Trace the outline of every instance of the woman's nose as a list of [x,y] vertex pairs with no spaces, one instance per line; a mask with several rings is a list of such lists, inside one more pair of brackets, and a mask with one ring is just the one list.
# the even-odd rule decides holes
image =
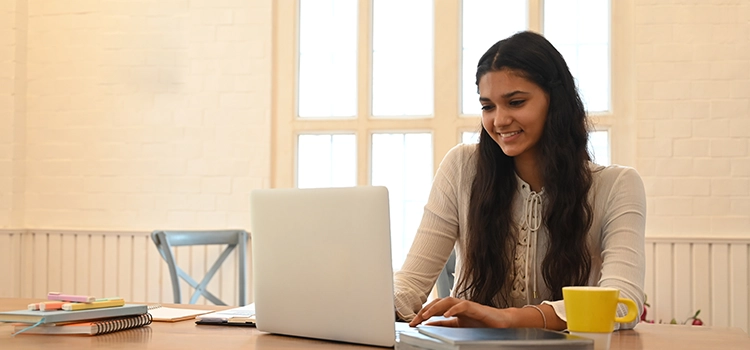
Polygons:
[[509,125],[512,121],[512,117],[508,111],[504,109],[500,108],[496,108],[494,111],[493,121],[493,125],[496,127],[501,127]]

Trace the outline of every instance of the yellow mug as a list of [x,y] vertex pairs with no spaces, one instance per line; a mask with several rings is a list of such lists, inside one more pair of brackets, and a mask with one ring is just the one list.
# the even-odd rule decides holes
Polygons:
[[[580,286],[563,287],[563,296],[567,319],[567,326],[569,331],[574,332],[597,333],[608,333],[613,331],[615,322],[622,323],[629,323],[636,319],[638,311],[636,303],[632,300],[619,297],[620,291],[614,288],[602,287]],[[626,305],[628,309],[628,313],[623,317],[616,317],[617,303],[622,303]]]

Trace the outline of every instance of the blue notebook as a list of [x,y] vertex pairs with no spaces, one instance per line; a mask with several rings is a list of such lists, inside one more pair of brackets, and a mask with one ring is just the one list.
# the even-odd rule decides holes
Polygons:
[[135,315],[140,315],[148,313],[148,306],[145,304],[125,304],[124,306],[94,309],[71,311],[58,310],[50,311],[39,311],[21,310],[0,312],[0,322],[9,322],[35,324],[41,324],[65,322],[77,321]]
[[399,333],[399,343],[395,348],[400,349],[411,349],[415,348],[422,349],[446,350],[507,349],[556,349],[579,350],[594,350],[594,341],[590,339],[544,329],[534,328],[457,328],[421,325],[414,329]]

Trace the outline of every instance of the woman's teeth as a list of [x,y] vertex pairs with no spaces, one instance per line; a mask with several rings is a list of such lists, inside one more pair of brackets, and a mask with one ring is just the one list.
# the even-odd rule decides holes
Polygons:
[[500,133],[501,136],[504,137],[504,138],[513,136],[520,133],[522,131],[513,131],[515,132],[505,133]]

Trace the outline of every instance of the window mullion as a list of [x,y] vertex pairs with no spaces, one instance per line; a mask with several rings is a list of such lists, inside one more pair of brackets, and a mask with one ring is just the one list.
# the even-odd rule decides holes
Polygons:
[[357,185],[369,185],[370,181],[370,154],[371,140],[369,122],[371,114],[372,74],[372,0],[359,0],[358,8],[359,10],[358,14],[359,18],[358,23],[358,65],[357,88],[358,88],[357,99]]
[[612,0],[610,4],[610,28],[611,96],[611,114],[609,120],[613,130],[610,139],[610,145],[612,162],[621,165],[635,166],[636,152],[636,142],[631,141],[637,139],[636,130],[634,82],[633,55],[634,50],[633,24],[632,20],[625,20],[634,18],[635,5],[630,1],[616,1]]
[[274,133],[272,165],[271,174],[271,187],[290,187],[294,186],[295,168],[296,131],[295,126],[297,88],[296,84],[298,45],[298,1],[283,1],[274,3],[274,13],[275,17],[273,29],[276,42],[293,43],[292,45],[274,45],[274,89],[273,94],[275,95],[272,113],[271,128]]
[[528,17],[529,30],[539,33],[543,33],[543,0],[528,0]]
[[462,73],[460,67],[460,35],[461,31],[460,24],[461,0],[452,1],[434,1],[434,35],[435,39],[434,44],[434,117],[432,123],[434,151],[433,156],[433,165],[435,170],[448,150],[457,143],[456,134],[456,127],[460,117],[459,105],[460,85],[460,77]]

